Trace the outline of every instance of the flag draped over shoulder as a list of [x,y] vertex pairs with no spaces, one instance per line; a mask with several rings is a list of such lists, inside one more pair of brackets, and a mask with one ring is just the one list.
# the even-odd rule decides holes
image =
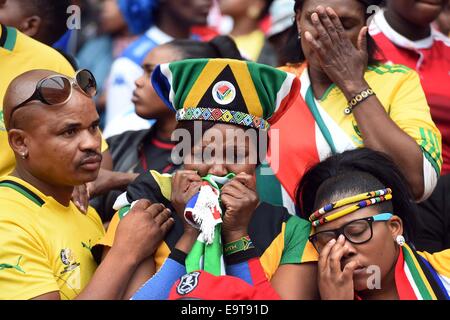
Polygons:
[[426,259],[424,254],[417,252],[406,243],[400,251],[399,257],[395,269],[395,281],[400,300],[449,300],[450,282],[448,265],[450,261],[450,249],[433,255],[428,255],[429,260]]

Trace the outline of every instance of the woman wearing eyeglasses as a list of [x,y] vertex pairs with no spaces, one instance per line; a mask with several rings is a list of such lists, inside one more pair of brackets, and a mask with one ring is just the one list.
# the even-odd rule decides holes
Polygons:
[[414,233],[416,212],[410,191],[401,172],[390,159],[383,154],[367,149],[359,149],[331,157],[307,171],[300,184],[296,194],[297,201],[302,204],[301,209],[303,217],[311,221],[314,228],[310,240],[319,253],[318,270],[318,286],[322,299],[407,300],[449,299],[450,285],[450,250],[432,254],[416,251],[411,241]]

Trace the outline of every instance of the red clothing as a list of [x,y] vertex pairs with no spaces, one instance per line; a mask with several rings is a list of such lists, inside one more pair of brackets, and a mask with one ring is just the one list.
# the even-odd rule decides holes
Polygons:
[[379,58],[386,61],[390,61],[395,64],[402,64],[417,71],[420,75],[422,86],[427,98],[433,120],[439,129],[442,135],[442,142],[443,164],[441,175],[450,174],[450,39],[433,29],[430,37],[422,40],[413,42],[396,32],[387,22],[384,16],[384,11],[380,11],[375,16],[369,29],[369,32],[379,47],[381,55]]
[[[187,299],[212,300],[280,300],[278,293],[272,287],[265,274],[260,262],[259,258],[253,258],[248,261],[249,269],[253,284],[251,285],[242,279],[232,276],[225,275],[221,276],[214,276],[204,271],[193,272],[181,278],[172,288],[169,296],[169,300]],[[180,292],[180,288],[186,288],[185,282],[189,283],[189,289],[184,292]]]

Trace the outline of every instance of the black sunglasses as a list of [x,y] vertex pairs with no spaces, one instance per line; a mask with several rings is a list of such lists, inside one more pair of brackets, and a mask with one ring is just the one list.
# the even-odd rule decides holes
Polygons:
[[97,94],[97,86],[95,78],[89,70],[83,69],[76,72],[74,79],[61,75],[52,75],[42,79],[37,84],[34,93],[27,99],[12,109],[10,116],[10,119],[14,112],[20,108],[25,106],[30,102],[36,100],[48,105],[52,105],[63,104],[70,100],[73,90],[73,85],[77,85],[85,95],[92,98]]

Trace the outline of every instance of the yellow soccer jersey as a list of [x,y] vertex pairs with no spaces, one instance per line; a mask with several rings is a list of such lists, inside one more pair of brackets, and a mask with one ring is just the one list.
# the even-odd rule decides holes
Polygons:
[[80,212],[72,203],[66,208],[51,197],[47,197],[31,185],[16,177],[6,176],[0,180],[0,299],[30,299],[50,292],[59,291],[61,299],[73,299],[80,293],[90,280],[97,267],[90,249],[104,236],[104,229],[100,218],[94,209],[90,207],[86,215]]
[[[401,65],[389,65],[385,64],[374,67],[369,67],[369,71],[365,75],[366,80],[374,90],[378,98],[391,118],[397,125],[417,142],[423,150],[424,154],[433,166],[438,176],[442,166],[441,141],[441,136],[439,131],[432,120],[427,101],[421,86],[418,74],[413,70]],[[353,115],[349,116],[344,114],[341,109],[335,106],[345,106],[347,103],[346,99],[342,92],[336,86],[332,86],[325,95],[321,99],[322,106],[326,109],[328,114],[333,118],[359,148],[363,145],[363,141],[355,120]]]
[[[13,152],[9,146],[3,118],[3,102],[4,96],[9,85],[15,78],[25,72],[36,69],[44,69],[54,71],[70,77],[74,76],[75,72],[69,62],[59,53],[55,50],[23,34],[16,29],[0,24],[0,151],[0,177],[5,175],[11,172],[15,165],[15,160]],[[103,139],[102,146],[102,151],[107,150],[107,144]]]

